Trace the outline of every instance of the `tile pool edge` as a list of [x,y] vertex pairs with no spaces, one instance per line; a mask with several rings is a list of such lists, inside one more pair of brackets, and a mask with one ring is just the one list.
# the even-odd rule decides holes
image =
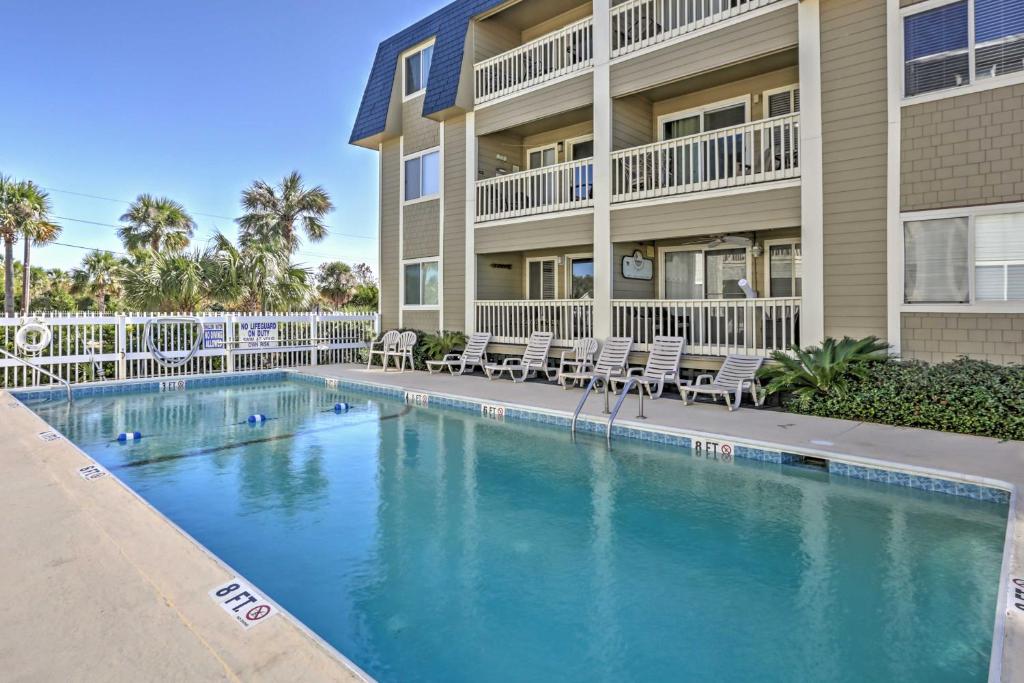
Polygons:
[[[282,620],[310,641],[310,645],[321,650],[328,659],[347,673],[352,679],[373,683],[375,679],[271,597],[268,593],[209,549],[159,510],[110,470],[106,468],[55,427],[45,420],[22,400],[26,395],[31,396],[41,392],[34,389],[14,392],[0,388],[0,399],[6,392],[8,409],[16,406],[39,425],[58,435],[57,445],[73,453],[87,464],[100,467],[105,473],[104,479],[110,479],[134,501],[138,503],[192,546],[205,558],[230,576],[241,578],[260,592],[265,600],[273,605]],[[288,378],[283,372],[264,372],[245,373],[256,381],[264,381]],[[139,381],[103,382],[107,386],[117,387],[129,384],[144,384],[153,382]],[[222,629],[234,633],[230,620],[224,620]],[[237,384],[242,382],[201,382],[202,385]],[[197,588],[197,596],[205,595],[209,586]],[[128,392],[103,391],[90,393],[108,395]],[[64,391],[58,391],[59,396],[64,396]]]

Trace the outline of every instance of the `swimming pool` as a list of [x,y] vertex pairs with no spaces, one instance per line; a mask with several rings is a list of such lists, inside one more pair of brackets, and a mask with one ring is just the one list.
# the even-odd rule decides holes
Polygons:
[[[496,423],[459,411],[408,406],[400,401],[287,380],[181,392],[98,396],[33,409],[182,528],[266,592],[335,647],[379,680],[634,680],[986,680],[1007,512],[1005,505],[878,484],[796,467],[737,460],[726,463],[693,458],[679,448],[619,439],[608,451],[602,439],[585,435],[572,442],[564,429],[523,422]],[[117,433],[138,430],[144,437],[133,444],[114,443]],[[245,422],[254,413],[271,418],[258,426]],[[339,400],[353,404],[347,413],[331,410]]]

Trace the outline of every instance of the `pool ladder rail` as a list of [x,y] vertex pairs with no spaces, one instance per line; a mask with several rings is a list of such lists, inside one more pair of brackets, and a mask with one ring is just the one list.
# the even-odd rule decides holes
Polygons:
[[637,387],[638,395],[638,410],[637,419],[646,419],[643,409],[644,393],[643,387],[635,377],[627,380],[613,408],[609,409],[609,389],[610,383],[607,378],[599,376],[593,376],[588,384],[575,410],[571,423],[571,433],[575,436],[578,419],[587,400],[596,388],[597,381],[604,381],[604,393],[605,401],[603,413],[609,415],[606,427],[606,441],[610,442],[614,422],[626,398],[633,387]]
[[27,367],[42,374],[47,376],[61,384],[65,387],[67,394],[67,399],[69,403],[73,403],[72,390],[69,382],[50,371],[23,358],[9,352],[0,347],[0,354],[22,364]]

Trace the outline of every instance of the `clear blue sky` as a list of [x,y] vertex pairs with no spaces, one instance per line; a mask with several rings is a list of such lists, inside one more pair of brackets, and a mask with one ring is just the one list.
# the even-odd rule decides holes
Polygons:
[[[215,228],[234,236],[240,191],[257,177],[275,182],[294,168],[329,191],[337,208],[328,220],[333,233],[320,245],[303,244],[297,260],[311,267],[331,259],[377,264],[376,153],[346,144],[378,42],[445,4],[445,0],[361,2],[334,0],[178,0],[171,2],[41,0],[6,3],[0,36],[5,61],[0,73],[0,172],[54,189],[128,200],[145,191],[182,201],[198,221],[197,239],[206,239]],[[128,205],[51,191],[56,216],[113,224]],[[119,250],[115,228],[64,220],[62,242]],[[72,268],[86,251],[50,245],[34,252],[35,265]]]

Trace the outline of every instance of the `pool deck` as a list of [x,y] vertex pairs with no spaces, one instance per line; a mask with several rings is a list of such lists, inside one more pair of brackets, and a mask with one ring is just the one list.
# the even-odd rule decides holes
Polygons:
[[[1005,615],[1004,640],[994,645],[994,655],[1001,653],[1001,666],[992,666],[992,681],[1024,681],[1024,600],[1010,601],[1012,580],[1024,576],[1024,520],[1019,492],[1024,489],[1024,443],[851,421],[812,417],[744,407],[731,413],[721,404],[683,405],[674,390],[660,400],[643,402],[647,420],[636,420],[636,398],[627,399],[615,424],[627,427],[658,428],[694,436],[705,436],[802,454],[839,458],[852,463],[912,470],[1006,488],[1012,491],[1004,574],[997,614]],[[517,385],[506,379],[490,381],[479,374],[462,377],[421,372],[386,372],[348,365],[332,365],[300,368],[306,374],[399,387],[408,391],[481,401],[510,408],[538,409],[571,416],[582,393],[580,389],[566,391],[556,385],[537,381]],[[604,422],[602,398],[598,396],[590,398],[583,415]]]
[[[0,597],[7,613],[0,631],[0,655],[6,680],[364,681],[366,676],[287,614],[281,614],[247,631],[235,624],[207,594],[235,574],[111,475],[90,482],[76,472],[93,461],[65,439],[43,440],[48,424],[0,390],[0,458],[5,476],[0,481],[0,548]],[[616,424],[708,437],[875,466],[891,466],[1008,488],[1013,492],[997,628],[1005,637],[994,645],[991,681],[1024,681],[1024,600],[1011,600],[1011,579],[1024,576],[1024,530],[1018,493],[1024,482],[1024,443],[818,418],[745,408],[731,414],[721,405],[683,406],[674,392],[661,400],[644,402],[648,420],[635,420],[636,399],[628,399]],[[304,373],[519,408],[571,415],[581,394],[539,381],[516,385],[507,380],[391,372],[335,365],[299,369]],[[601,398],[594,396],[584,415],[603,421]]]
[[85,481],[76,471],[92,461],[66,440],[43,441],[39,435],[50,428],[38,417],[0,390],[0,519],[0,597],[4,614],[0,631],[0,657],[5,681],[349,681],[365,680],[339,656],[286,614],[278,614],[247,630],[236,624],[207,594],[233,577],[232,572],[113,477]]

